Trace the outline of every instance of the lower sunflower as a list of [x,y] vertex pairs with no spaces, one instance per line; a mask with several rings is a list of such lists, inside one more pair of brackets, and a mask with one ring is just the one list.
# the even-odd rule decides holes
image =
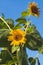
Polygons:
[[11,30],[9,34],[11,35],[8,36],[8,40],[11,41],[11,45],[16,45],[25,44],[26,40],[25,35],[26,37],[26,35],[25,31],[21,30],[17,29],[19,30]]

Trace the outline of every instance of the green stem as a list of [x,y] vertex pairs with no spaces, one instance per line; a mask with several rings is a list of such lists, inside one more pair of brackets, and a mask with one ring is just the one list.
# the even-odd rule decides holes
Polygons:
[[18,58],[18,50],[17,53],[17,60],[18,64],[16,65],[19,65]]
[[13,56],[9,50],[9,49],[5,47],[1,49],[3,50],[7,50],[13,60],[14,60]]
[[27,30],[29,23],[28,22],[26,23],[27,27],[25,28],[25,32],[27,32]]
[[8,49],[7,50],[9,53],[12,59],[14,60],[13,56]]
[[33,58],[37,58],[38,57],[40,53],[37,53],[35,57]]
[[17,63],[18,61],[17,65],[20,65],[19,56],[19,51],[17,49]]
[[9,29],[10,30],[12,30],[10,27],[3,18],[0,17],[0,18],[6,25]]

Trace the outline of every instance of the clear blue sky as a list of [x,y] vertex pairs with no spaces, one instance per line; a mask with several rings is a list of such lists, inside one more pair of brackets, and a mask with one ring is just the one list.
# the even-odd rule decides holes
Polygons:
[[[43,38],[43,0],[0,0],[0,16],[2,12],[3,14],[4,12],[5,18],[12,18],[14,20],[18,18],[19,17],[20,17],[22,11],[25,11],[27,7],[29,2],[33,2],[33,1],[37,3],[38,3],[38,5],[40,9],[40,17],[38,18],[31,16],[31,20],[34,25],[35,23],[35,25]],[[36,50],[35,52],[27,49],[27,52],[28,56],[35,56],[37,52]],[[39,57],[39,58],[41,65],[43,65],[43,55],[41,53]]]

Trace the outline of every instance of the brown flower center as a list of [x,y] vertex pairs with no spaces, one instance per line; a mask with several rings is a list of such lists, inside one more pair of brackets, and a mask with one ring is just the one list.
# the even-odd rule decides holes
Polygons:
[[39,11],[37,7],[36,6],[32,6],[31,9],[32,13],[37,14],[38,16],[39,12]]
[[22,35],[20,34],[16,34],[14,37],[14,39],[18,41],[22,39]]

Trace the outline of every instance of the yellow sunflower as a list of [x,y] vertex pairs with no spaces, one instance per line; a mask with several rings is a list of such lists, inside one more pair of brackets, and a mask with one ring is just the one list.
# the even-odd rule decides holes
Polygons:
[[34,16],[38,17],[40,13],[39,9],[36,3],[34,2],[33,2],[29,4],[29,8],[30,14],[34,15]]
[[25,31],[21,30],[17,29],[19,30],[11,30],[9,34],[11,35],[8,36],[8,40],[13,42],[10,43],[12,44],[10,45],[18,45],[22,44],[26,42],[26,37],[25,39],[26,34]]

